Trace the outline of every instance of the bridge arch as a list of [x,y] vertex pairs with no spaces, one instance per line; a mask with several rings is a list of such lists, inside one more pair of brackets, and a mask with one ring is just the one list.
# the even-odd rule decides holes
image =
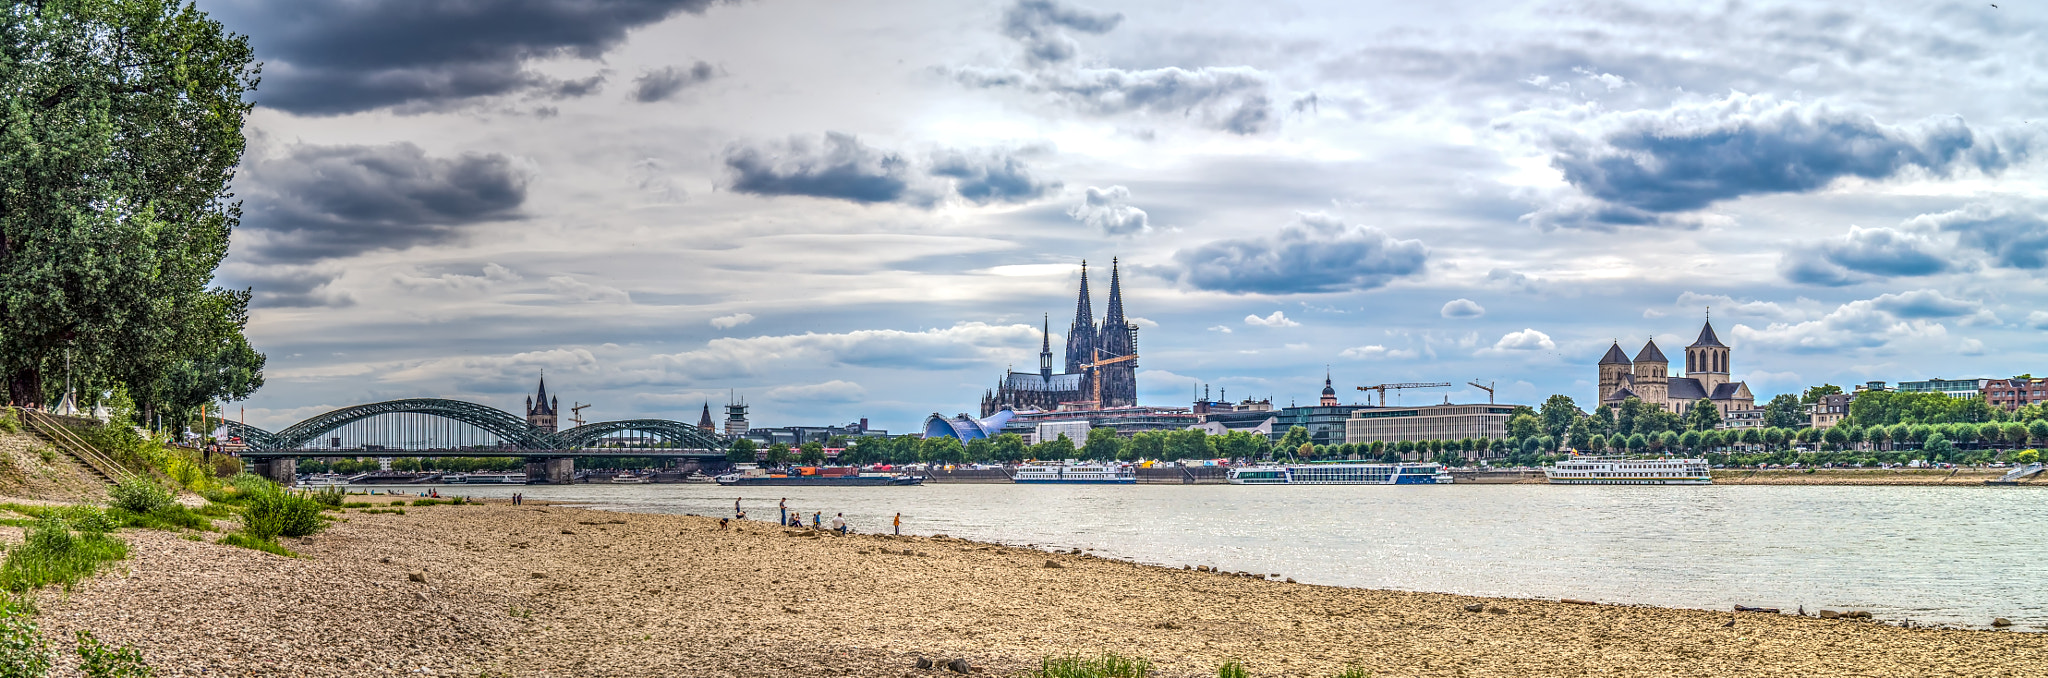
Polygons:
[[276,447],[276,434],[267,430],[235,421],[223,421],[221,428],[229,435],[241,438],[243,443],[254,449],[272,449]]
[[552,437],[555,446],[559,449],[573,449],[586,448],[612,434],[627,431],[639,431],[653,433],[684,448],[714,450],[723,448],[722,441],[697,426],[676,421],[657,419],[632,419],[587,424],[555,433]]
[[516,449],[552,449],[551,435],[529,425],[524,419],[495,408],[462,401],[433,398],[412,398],[360,405],[339,409],[304,420],[272,435],[268,449],[293,449],[301,447],[321,436],[356,421],[384,414],[416,413],[440,417],[477,427],[496,436]]

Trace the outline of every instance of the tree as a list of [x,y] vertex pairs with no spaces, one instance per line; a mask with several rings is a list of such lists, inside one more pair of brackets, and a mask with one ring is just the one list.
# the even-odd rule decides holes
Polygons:
[[1541,408],[1539,415],[1544,433],[1553,438],[1563,438],[1573,423],[1584,415],[1571,397],[1560,394],[1554,394],[1546,399]]
[[1142,459],[1149,459],[1158,460],[1166,458],[1167,443],[1172,433],[1164,431],[1145,431],[1134,435],[1125,445],[1125,456],[1127,461],[1136,461]]
[[2027,429],[2029,437],[2033,444],[2037,446],[2048,444],[2048,419],[2036,419],[2027,423]]
[[2009,422],[2001,425],[2001,436],[2009,448],[2017,448],[2026,444],[2029,436],[2027,424],[2019,422]]
[[1276,447],[1287,450],[1295,450],[1303,444],[1310,442],[1310,433],[1306,427],[1296,425],[1290,427],[1279,441]]
[[965,460],[965,449],[963,443],[958,439],[950,436],[924,437],[918,445],[917,453],[920,460],[932,464],[946,464],[959,463]]
[[1930,461],[1938,461],[1948,459],[1954,452],[1954,447],[1946,437],[1937,431],[1929,434],[1921,447]]
[[1792,394],[1779,394],[1767,402],[1765,409],[1765,426],[1776,428],[1795,428],[1806,424],[1809,420],[1800,397]]
[[1167,438],[1167,450],[1163,457],[1176,460],[1189,459],[1211,459],[1217,455],[1217,449],[1206,432],[1199,428],[1171,432]]
[[727,461],[734,464],[759,462],[755,443],[751,440],[746,438],[739,438],[732,441],[728,448],[726,456]]
[[1537,415],[1522,414],[1511,416],[1507,423],[1506,428],[1509,437],[1526,439],[1540,435],[1542,428],[1542,421]]
[[1629,435],[1627,439],[1627,447],[1630,451],[1639,453],[1649,447],[1650,443],[1649,437],[1641,433],[1635,433]]
[[[208,288],[241,212],[228,187],[244,148],[243,119],[254,105],[243,96],[257,85],[256,68],[247,37],[234,35],[193,7],[166,0],[16,3],[0,16],[0,133],[8,138],[0,147],[0,376],[4,376],[9,402],[37,406],[51,397],[49,376],[69,364],[75,380],[93,393],[116,384],[127,385],[146,415],[164,405],[176,386],[204,387],[205,364],[222,360],[235,368],[262,368],[228,336],[239,335],[247,294]],[[236,394],[218,391],[199,401]]]
[[1251,459],[1263,452],[1267,440],[1266,436],[1246,431],[1232,431],[1211,438],[1217,453],[1224,457],[1235,459]]
[[1004,433],[993,439],[992,448],[992,458],[997,461],[1008,463],[1015,463],[1020,462],[1028,456],[1028,448],[1025,444],[1021,435],[1013,433]]
[[2020,464],[2031,464],[2040,461],[2040,455],[2038,450],[2030,449],[2019,451],[2013,455],[2013,461]]
[[1812,405],[1820,402],[1821,398],[1828,395],[1838,395],[1844,392],[1841,387],[1830,384],[1824,384],[1819,386],[1809,387],[1799,398],[1801,405]]
[[1644,405],[1640,399],[1632,396],[1623,400],[1616,414],[1616,426],[1614,430],[1617,434],[1628,435],[1637,432],[1637,419],[1644,409]]
[[993,446],[990,440],[986,438],[976,438],[965,443],[963,450],[965,460],[973,462],[984,462],[993,460]]
[[1036,459],[1049,461],[1058,461],[1075,458],[1077,450],[1073,442],[1062,432],[1055,439],[1041,442],[1033,446],[1032,453]]
[[820,465],[826,460],[827,456],[821,443],[812,440],[799,446],[796,457],[799,462],[808,466]]
[[763,459],[770,467],[779,467],[788,464],[792,458],[791,450],[787,444],[776,442],[769,446]]
[[1583,446],[1587,451],[1594,452],[1598,452],[1605,449],[1608,443],[1606,439],[1599,435],[1591,435],[1583,442]]
[[1688,450],[1697,450],[1701,444],[1701,435],[1699,431],[1695,430],[1689,430],[1680,435],[1679,443],[1682,447]]
[[1709,399],[1701,398],[1694,402],[1683,417],[1683,429],[1689,431],[1704,431],[1711,430],[1720,424],[1721,419],[1719,411]]
[[1822,434],[1822,441],[1829,445],[1839,448],[1846,444],[1848,440],[1847,434],[1844,426],[1837,425],[1824,430]]
[[1090,429],[1081,450],[1083,458],[1100,461],[1114,461],[1118,459],[1123,447],[1123,443],[1118,437],[1115,430],[1107,427],[1097,427]]

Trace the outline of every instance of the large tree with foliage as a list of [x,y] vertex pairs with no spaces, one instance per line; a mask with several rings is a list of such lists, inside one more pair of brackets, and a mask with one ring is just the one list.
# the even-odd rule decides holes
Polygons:
[[1792,394],[1779,394],[1765,404],[1765,426],[1777,428],[1795,428],[1806,424],[1809,419],[1799,396]]
[[45,402],[67,365],[75,383],[98,386],[124,384],[146,411],[164,405],[247,395],[260,381],[261,357],[239,340],[247,296],[210,287],[214,270],[225,255],[240,208],[227,189],[245,146],[241,129],[258,69],[246,37],[231,34],[195,8],[166,0],[47,0],[12,3],[0,16],[0,207],[0,365],[10,402],[21,405]]

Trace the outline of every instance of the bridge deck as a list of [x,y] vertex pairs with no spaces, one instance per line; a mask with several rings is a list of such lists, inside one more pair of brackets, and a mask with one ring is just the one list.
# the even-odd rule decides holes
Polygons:
[[476,449],[472,448],[411,450],[375,449],[251,449],[241,452],[240,456],[246,458],[399,457],[538,457],[561,458],[617,457],[689,458],[723,458],[726,453],[722,450],[667,448],[645,449],[594,448],[574,449]]

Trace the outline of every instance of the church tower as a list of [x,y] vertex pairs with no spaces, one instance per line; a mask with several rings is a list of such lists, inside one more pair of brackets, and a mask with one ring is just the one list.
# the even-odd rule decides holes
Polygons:
[[531,426],[548,433],[554,433],[557,429],[557,414],[558,400],[551,400],[547,393],[543,374],[540,380],[537,396],[527,398],[526,422]]
[[1067,337],[1066,358],[1066,373],[1079,373],[1084,371],[1081,366],[1094,360],[1092,353],[1095,346],[1095,327],[1087,278],[1086,262],[1082,261],[1081,277],[1075,315]]
[[1675,411],[1668,401],[1669,361],[1651,338],[1633,360],[1633,376],[1634,384],[1631,388],[1644,403]]
[[698,425],[700,429],[707,433],[715,435],[716,431],[714,422],[711,416],[708,405],[708,400],[703,404],[703,408]]
[[1049,313],[1043,319],[1042,333],[1042,346],[1039,365],[1041,378],[1049,380],[1052,373],[1052,355],[1049,344]]
[[1615,393],[1628,386],[1633,364],[1619,346],[1617,340],[1598,363],[1598,402],[1604,403]]
[[1326,375],[1325,386],[1321,393],[1320,406],[1327,407],[1339,406],[1339,402],[1329,373],[1326,369]]
[[[1103,359],[1135,355],[1135,326],[1129,323],[1124,312],[1120,289],[1120,279],[1116,259],[1112,258],[1112,277],[1107,310],[1096,337],[1097,346]],[[1124,407],[1136,405],[1135,371],[1138,361],[1130,360],[1098,368],[1098,377],[1102,379],[1102,407]]]
[[1708,317],[1696,341],[1686,349],[1687,361],[1686,376],[1698,380],[1706,393],[1711,396],[1721,384],[1729,383],[1729,360],[1731,350],[1719,340]]

